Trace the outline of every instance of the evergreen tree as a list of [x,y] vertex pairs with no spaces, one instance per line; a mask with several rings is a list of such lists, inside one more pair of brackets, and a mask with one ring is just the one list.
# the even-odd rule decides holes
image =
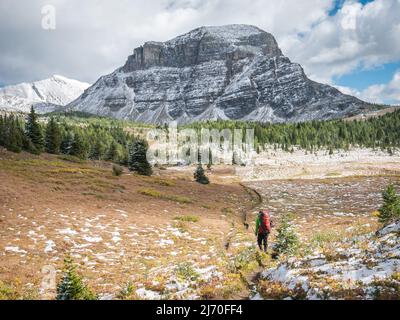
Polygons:
[[129,150],[128,163],[128,167],[130,171],[133,171],[141,175],[151,176],[153,172],[151,166],[147,160],[147,155],[148,145],[146,141],[141,139],[138,139],[131,143]]
[[128,148],[125,146],[122,148],[120,148],[120,152],[117,160],[120,165],[128,166],[128,162],[129,158]]
[[62,140],[61,133],[60,129],[57,123],[54,119],[55,118],[51,117],[46,127],[45,136],[46,150],[48,153],[55,154],[59,154]]
[[32,143],[35,148],[36,149],[31,151],[36,151],[36,153],[39,153],[43,151],[44,147],[44,140],[42,131],[40,126],[38,122],[37,121],[37,116],[34,110],[33,106],[32,106],[26,122],[26,133],[27,137],[31,140]]
[[117,159],[118,155],[117,145],[115,141],[112,141],[108,148],[108,149],[105,156],[105,160],[108,161],[115,161]]
[[17,117],[11,116],[5,119],[4,130],[5,135],[4,139],[5,141],[4,145],[7,149],[7,150],[18,153],[21,152],[24,146],[24,140],[25,136],[23,131],[20,125],[20,123]]
[[7,140],[6,133],[6,120],[4,116],[4,119],[2,115],[0,115],[0,146],[5,146],[5,144]]
[[70,155],[77,157],[81,159],[86,159],[87,157],[87,152],[85,144],[82,136],[79,132],[75,132],[70,151]]
[[60,282],[57,287],[57,300],[95,300],[96,297],[91,291],[84,283],[82,278],[77,272],[76,267],[70,257],[66,257],[64,261],[64,267],[63,276]]
[[280,225],[277,231],[276,243],[274,249],[274,256],[278,256],[282,254],[294,254],[297,250],[299,245],[299,241],[298,237],[294,231],[291,224],[292,218],[292,214],[285,214],[280,221]]
[[378,209],[379,215],[379,221],[385,225],[390,223],[396,219],[400,219],[400,198],[396,193],[394,186],[391,183],[387,188],[382,194],[383,200],[383,204],[379,210]]
[[67,131],[63,136],[60,148],[61,153],[69,155],[72,147],[72,144],[74,139],[73,134],[69,131]]
[[203,184],[205,185],[210,183],[208,178],[205,174],[204,170],[201,164],[198,164],[198,166],[194,174],[194,178],[198,183]]
[[98,138],[91,146],[90,151],[89,158],[93,160],[100,160],[103,158],[104,150],[104,146],[100,141]]

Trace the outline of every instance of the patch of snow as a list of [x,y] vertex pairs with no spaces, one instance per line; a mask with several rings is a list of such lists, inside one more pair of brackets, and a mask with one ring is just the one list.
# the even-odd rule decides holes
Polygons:
[[165,246],[174,245],[174,241],[170,239],[160,239],[158,242],[159,245],[161,246]]
[[147,300],[159,300],[161,299],[161,295],[157,292],[150,290],[148,290],[144,288],[141,288],[136,290],[136,294],[141,298]]
[[100,236],[92,236],[87,235],[83,236],[83,239],[88,242],[93,243],[97,243],[103,241],[102,237]]
[[45,253],[48,253],[53,251],[56,245],[54,242],[55,241],[49,240],[46,242],[46,246],[44,250]]
[[24,250],[19,248],[18,246],[6,246],[5,249],[6,252],[12,252],[22,254],[27,254],[27,251]]
[[65,229],[57,230],[59,234],[66,235],[68,235],[73,236],[78,234],[78,232],[72,229],[68,228]]

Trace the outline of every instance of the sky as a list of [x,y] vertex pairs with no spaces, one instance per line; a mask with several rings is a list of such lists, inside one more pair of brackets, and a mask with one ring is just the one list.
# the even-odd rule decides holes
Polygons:
[[204,0],[114,0],[0,0],[0,86],[44,79],[56,74],[86,82],[93,83],[101,76],[109,73],[123,65],[133,49],[148,41],[165,41],[203,25],[252,24],[274,34],[284,54],[294,62],[300,63],[309,77],[314,80],[336,86],[345,93],[349,93],[367,101],[379,103],[400,104],[400,0]]

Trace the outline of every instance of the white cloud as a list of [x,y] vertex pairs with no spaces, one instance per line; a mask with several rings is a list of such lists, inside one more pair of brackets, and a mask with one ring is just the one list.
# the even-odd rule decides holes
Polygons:
[[[122,65],[134,48],[149,40],[164,41],[203,25],[220,25],[234,23],[242,23],[256,25],[274,34],[279,38],[289,34],[308,31],[315,22],[323,19],[334,0],[309,0],[302,2],[295,0],[158,0],[149,1],[135,0],[110,1],[106,0],[36,0],[0,0],[0,28],[2,35],[0,46],[0,82],[11,83],[41,79],[55,73],[84,81],[93,82],[100,76],[113,70]],[[56,30],[48,31],[41,29],[41,8],[48,3],[56,7]]]
[[389,83],[385,84],[380,84],[372,85],[363,90],[357,90],[353,88],[346,87],[340,86],[336,86],[339,90],[346,94],[352,95],[357,97],[365,101],[376,103],[383,103],[400,105],[400,69],[394,75],[392,79]]
[[287,47],[286,52],[289,56],[303,65],[308,75],[317,80],[331,82],[333,77],[349,73],[358,68],[371,68],[388,62],[400,60],[400,0],[376,0],[364,6],[356,1],[347,0],[340,11],[334,17],[328,17],[321,22],[315,25],[313,29],[302,38],[294,37]]
[[400,69],[395,74],[392,80],[387,84],[373,85],[362,91],[361,97],[367,101],[378,102],[383,102],[396,104],[400,105]]
[[[134,48],[149,40],[164,41],[203,25],[220,25],[234,23],[254,24],[275,35],[284,53],[294,61],[302,64],[307,74],[314,80],[332,84],[334,77],[348,73],[360,67],[369,68],[392,61],[400,60],[400,0],[376,0],[364,6],[353,0],[346,0],[337,15],[332,17],[327,14],[333,6],[334,0],[185,0],[121,0],[117,1],[101,0],[36,0],[0,0],[0,27],[2,38],[0,45],[0,82],[7,84],[42,79],[56,73],[83,81],[94,82],[100,76],[110,72],[122,65]],[[54,32],[41,29],[41,7],[48,4],[55,5],[57,16],[57,27]]]

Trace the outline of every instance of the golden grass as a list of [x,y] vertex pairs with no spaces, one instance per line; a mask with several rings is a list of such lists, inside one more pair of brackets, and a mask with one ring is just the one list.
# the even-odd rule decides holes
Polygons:
[[172,195],[164,194],[156,190],[152,189],[140,189],[138,192],[143,195],[148,196],[159,199],[165,200],[172,201],[184,204],[189,204],[193,202],[189,197],[174,195]]
[[168,179],[154,178],[149,182],[162,186],[167,186],[169,187],[176,186],[176,182],[172,180]]
[[185,222],[191,222],[195,223],[200,221],[198,220],[200,220],[198,216],[192,215],[187,215],[183,216],[178,216],[173,219],[178,221]]
[[17,279],[12,283],[8,283],[1,281],[0,282],[0,300],[17,300],[21,299],[24,300],[33,300],[38,299],[38,292],[33,289],[25,289],[19,279]]

